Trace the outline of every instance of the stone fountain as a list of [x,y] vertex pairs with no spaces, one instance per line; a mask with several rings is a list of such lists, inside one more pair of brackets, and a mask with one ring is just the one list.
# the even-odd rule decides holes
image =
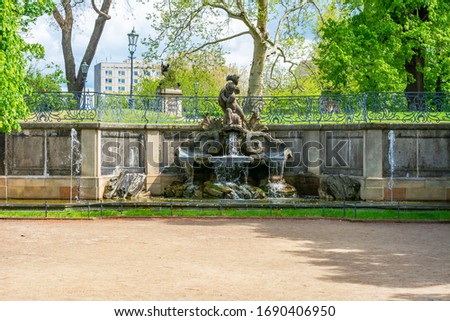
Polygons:
[[239,94],[238,82],[239,76],[233,75],[227,77],[227,83],[222,89],[219,96],[219,103],[224,113],[224,118],[212,118],[208,114],[201,123],[201,131],[190,141],[175,150],[176,162],[186,170],[184,180],[175,182],[165,188],[165,197],[206,198],[242,199],[260,199],[268,197],[296,197],[296,189],[284,181],[283,174],[286,160],[292,157],[292,153],[283,141],[273,138],[268,132],[268,128],[260,123],[258,107],[253,109],[251,117],[247,120],[241,108],[237,103],[235,94]]

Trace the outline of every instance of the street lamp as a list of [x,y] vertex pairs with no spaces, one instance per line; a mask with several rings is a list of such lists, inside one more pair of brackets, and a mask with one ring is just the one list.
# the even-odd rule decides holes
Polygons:
[[194,84],[194,88],[195,96],[197,96],[199,91],[199,83],[197,80]]
[[83,78],[83,102],[82,109],[86,109],[86,83],[89,66],[86,62],[84,60],[80,67]]
[[133,28],[132,32],[128,34],[128,49],[130,53],[131,65],[131,73],[130,94],[130,109],[134,109],[133,92],[133,61],[135,50],[136,52],[137,43],[139,35],[135,32],[134,27]]
[[196,105],[196,114],[195,116],[199,115],[198,114],[199,105],[198,102],[199,83],[197,80],[194,84],[194,89]]

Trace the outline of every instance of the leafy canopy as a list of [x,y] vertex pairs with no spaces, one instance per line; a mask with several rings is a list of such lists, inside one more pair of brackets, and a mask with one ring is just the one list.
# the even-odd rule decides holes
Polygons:
[[25,78],[27,61],[25,54],[29,53],[37,57],[42,57],[44,53],[43,47],[38,44],[27,44],[20,34],[27,31],[30,26],[40,15],[51,12],[54,5],[52,1],[48,0],[25,0],[21,1],[7,0],[2,0],[0,7],[0,131],[5,132],[9,132],[14,129],[20,129],[19,120],[24,119],[28,116],[28,109],[23,97],[31,91],[24,80]]
[[409,85],[423,80],[425,91],[438,91],[449,90],[450,72],[450,31],[448,27],[450,20],[450,5],[449,1],[431,0],[339,0],[331,2],[328,19],[320,29],[320,41],[315,61],[321,72],[321,76],[329,90],[337,92],[390,91],[405,91]]
[[[32,92],[56,92],[61,91],[61,85],[66,82],[63,72],[59,66],[55,64],[48,64],[44,67],[47,71],[45,73],[37,67],[37,61],[34,65],[30,64],[26,70],[25,81],[28,86]],[[47,72],[51,70],[51,72]]]

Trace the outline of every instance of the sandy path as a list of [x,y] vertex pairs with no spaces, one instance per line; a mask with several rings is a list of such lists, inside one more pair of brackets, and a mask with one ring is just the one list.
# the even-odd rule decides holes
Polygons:
[[0,300],[450,300],[450,224],[436,224],[357,223],[315,220],[227,219],[153,219],[141,220],[121,219],[121,220],[57,221],[0,220]]

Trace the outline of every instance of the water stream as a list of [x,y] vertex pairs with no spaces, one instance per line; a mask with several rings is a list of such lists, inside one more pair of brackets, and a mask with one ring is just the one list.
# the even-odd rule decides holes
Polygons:
[[[8,161],[5,161],[5,201],[7,204],[8,200]],[[5,149],[7,152],[8,148],[8,140],[5,134]]]
[[82,158],[81,149],[81,145],[79,140],[77,131],[73,127],[71,130],[71,139],[70,172],[71,170],[70,179],[70,202],[72,203],[74,187],[73,181],[75,176],[77,178],[77,182],[76,189],[75,200],[79,200],[80,187],[81,173]]
[[44,163],[43,176],[46,177],[48,176],[48,139],[47,132],[45,129],[44,134]]
[[138,166],[139,164],[139,163],[136,158],[136,156],[138,156],[137,148],[135,147],[131,147],[129,150],[129,167],[133,168]]
[[229,153],[230,156],[237,156],[239,155],[238,148],[238,144],[239,144],[237,132],[229,132],[229,139],[228,143]]
[[393,201],[393,197],[394,179],[395,164],[394,151],[395,138],[395,134],[393,130],[390,130],[388,133],[389,146],[388,153],[388,160],[390,168],[390,177],[388,183],[388,188],[390,191],[390,200]]

